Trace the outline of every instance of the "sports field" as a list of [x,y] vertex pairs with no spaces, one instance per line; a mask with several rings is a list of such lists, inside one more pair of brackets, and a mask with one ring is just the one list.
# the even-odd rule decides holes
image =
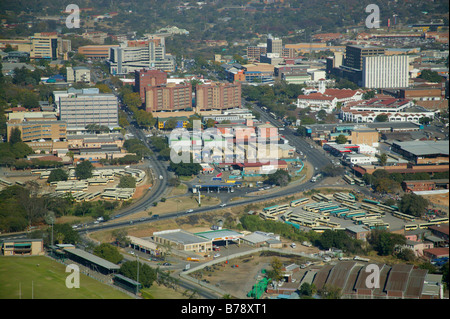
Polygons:
[[44,256],[30,257],[0,256],[0,299],[96,299],[130,299],[131,297],[96,280],[80,273],[80,288],[66,288],[66,279],[71,273],[66,271],[66,267]]

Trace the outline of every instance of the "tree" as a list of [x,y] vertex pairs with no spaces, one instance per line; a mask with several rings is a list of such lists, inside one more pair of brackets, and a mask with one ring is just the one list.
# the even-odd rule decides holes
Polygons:
[[379,162],[381,166],[385,166],[387,162],[387,160],[388,158],[386,153],[382,153],[379,158]]
[[16,127],[11,130],[10,135],[9,142],[11,146],[19,142],[22,142],[21,135],[21,130],[18,128]]
[[272,269],[268,271],[267,272],[267,277],[273,280],[278,281],[282,279],[283,277],[282,268],[283,266],[281,262],[278,258],[274,257],[271,262],[271,265]]
[[90,161],[86,160],[76,165],[76,169],[75,167],[75,175],[79,180],[83,179],[87,179],[92,177],[93,175],[92,173],[94,169],[94,167]]
[[380,114],[376,116],[375,119],[376,122],[387,122],[388,120],[388,116],[385,114]]
[[346,144],[348,141],[346,137],[342,134],[340,134],[336,139],[336,143],[341,144]]
[[61,168],[57,168],[59,169],[52,170],[47,180],[47,183],[50,183],[56,181],[67,181],[68,177],[68,173],[62,169]]
[[440,74],[435,71],[431,71],[433,70],[425,69],[427,70],[422,70],[420,76],[418,77],[426,80],[430,82],[438,83],[442,82],[443,78],[443,77],[439,75]]
[[110,244],[106,243],[103,243],[98,246],[94,248],[93,254],[109,261],[115,264],[117,264],[123,260],[123,256],[122,255],[116,247]]
[[[137,280],[141,283],[144,288],[150,288],[153,283],[156,279],[157,275],[157,271],[146,264],[139,263],[139,266],[137,261],[127,261],[122,264],[119,271],[124,276],[137,281]],[[137,276],[138,266],[139,268],[139,281]]]
[[399,208],[402,213],[408,214],[416,217],[420,217],[423,213],[424,214],[426,209],[428,205],[428,200],[421,196],[414,193],[408,193],[403,196],[399,202]]
[[384,230],[376,229],[370,232],[368,237],[368,241],[376,252],[382,256],[392,255],[397,245],[402,246],[406,243],[406,239],[403,235],[391,233]]
[[178,176],[188,176],[197,175],[202,169],[201,165],[198,163],[193,162],[192,157],[190,163],[185,163],[181,162],[177,164],[171,161],[169,166],[172,171]]
[[122,188],[135,188],[136,186],[136,179],[132,176],[126,175],[121,177],[119,183],[117,187]]
[[264,182],[267,184],[273,185],[274,184],[280,186],[284,186],[288,185],[291,180],[291,178],[288,172],[284,170],[280,169],[278,169],[275,173],[269,174],[268,179]]

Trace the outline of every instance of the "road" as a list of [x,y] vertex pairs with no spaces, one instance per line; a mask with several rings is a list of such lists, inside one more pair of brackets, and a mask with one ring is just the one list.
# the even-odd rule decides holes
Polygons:
[[256,105],[253,105],[253,108],[260,113],[261,117],[261,121],[269,122],[275,126],[279,129],[279,134],[283,136],[288,140],[290,145],[294,146],[297,150],[302,151],[305,156],[307,161],[313,165],[319,171],[324,167],[332,163],[322,150],[317,149],[315,145],[310,143],[305,139],[296,135],[294,130],[293,130],[288,127],[284,127],[279,121],[275,119]]

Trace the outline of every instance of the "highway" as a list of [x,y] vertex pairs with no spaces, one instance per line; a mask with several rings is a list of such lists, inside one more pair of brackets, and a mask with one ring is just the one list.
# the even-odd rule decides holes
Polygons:
[[275,126],[279,129],[279,134],[283,136],[288,140],[290,145],[294,146],[297,150],[302,151],[305,156],[307,161],[313,165],[319,171],[324,167],[332,163],[331,162],[330,159],[325,156],[325,153],[317,149],[316,149],[315,145],[309,143],[303,138],[295,135],[295,131],[288,127],[284,127],[279,121],[275,119],[256,105],[253,105],[253,108],[260,113],[261,117],[261,121],[268,122]]

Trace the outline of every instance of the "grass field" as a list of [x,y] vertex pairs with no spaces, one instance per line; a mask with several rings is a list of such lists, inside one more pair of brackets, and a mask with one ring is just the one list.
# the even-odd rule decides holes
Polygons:
[[35,299],[130,299],[131,297],[96,280],[82,274],[80,274],[80,288],[66,288],[66,277],[72,273],[65,272],[66,267],[44,256],[28,257],[0,256],[0,299]]

